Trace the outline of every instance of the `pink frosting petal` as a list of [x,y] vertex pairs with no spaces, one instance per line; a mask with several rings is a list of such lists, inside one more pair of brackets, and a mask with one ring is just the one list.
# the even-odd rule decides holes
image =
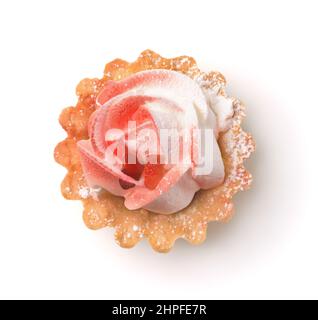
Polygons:
[[192,200],[196,192],[200,189],[197,183],[193,180],[189,169],[185,174],[183,174],[177,182],[167,191],[158,196],[156,199],[144,206],[145,209],[156,212],[166,214],[174,213],[188,206]]
[[140,182],[123,173],[119,168],[105,161],[101,158],[97,157],[89,141],[82,140],[77,143],[77,146],[80,153],[82,164],[83,170],[86,178],[88,182],[91,187],[99,186],[117,195],[124,195],[124,191],[119,189],[119,179],[131,184],[137,185],[141,185]]
[[79,141],[77,145],[80,153],[80,157],[82,166],[86,179],[88,183],[90,188],[97,187],[101,187],[107,190],[113,194],[119,196],[124,196],[124,192],[123,188],[119,185],[119,178],[115,177],[111,170],[104,166],[96,157],[89,141]]
[[[160,204],[162,204],[166,201],[170,202],[165,204],[167,210],[169,208],[169,213],[180,210],[184,207],[183,205],[189,200],[183,199],[176,199],[176,197],[187,198],[184,196],[189,196],[192,198],[188,201],[191,201],[195,192],[199,189],[198,185],[193,181],[187,173],[189,171],[189,167],[175,166],[167,172],[155,189],[151,190],[144,187],[136,187],[128,190],[125,196],[125,205],[128,209],[133,210],[143,207],[157,209],[156,212],[165,212],[165,208],[159,209]],[[181,191],[187,192],[182,195]],[[173,200],[175,203],[173,206]]]

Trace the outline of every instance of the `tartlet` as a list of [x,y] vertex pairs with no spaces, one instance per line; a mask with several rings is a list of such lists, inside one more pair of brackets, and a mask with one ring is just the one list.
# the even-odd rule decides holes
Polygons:
[[[71,200],[82,200],[84,207],[83,219],[88,228],[96,230],[105,227],[113,227],[115,231],[115,238],[118,244],[125,248],[134,247],[142,238],[147,238],[155,251],[162,252],[168,252],[173,246],[177,238],[184,238],[192,244],[199,244],[205,241],[208,223],[212,221],[227,221],[231,218],[234,209],[232,199],[239,190],[245,190],[250,186],[252,179],[251,175],[245,168],[243,163],[254,150],[255,144],[251,135],[243,131],[240,124],[245,115],[245,108],[239,100],[228,97],[225,91],[226,81],[222,74],[214,71],[206,73],[201,71],[192,57],[184,56],[168,59],[164,58],[150,50],[145,50],[135,62],[130,63],[120,59],[116,59],[106,65],[103,77],[99,79],[83,79],[76,88],[78,99],[76,106],[64,109],[59,120],[61,125],[67,134],[67,138],[58,144],[54,152],[55,160],[67,169],[68,173],[62,183],[61,190],[64,197]],[[78,146],[80,141],[90,140],[89,126],[93,115],[100,106],[97,102],[101,94],[111,81],[119,82],[134,75],[148,70],[168,70],[182,74],[190,78],[197,83],[205,94],[215,99],[224,99],[231,104],[232,111],[230,119],[221,119],[228,120],[227,125],[217,134],[217,141],[224,166],[224,179],[216,186],[205,190],[201,189],[197,191],[187,206],[176,212],[168,214],[153,212],[142,207],[134,210],[128,209],[125,205],[125,199],[102,188],[97,191],[88,181],[81,151]]]

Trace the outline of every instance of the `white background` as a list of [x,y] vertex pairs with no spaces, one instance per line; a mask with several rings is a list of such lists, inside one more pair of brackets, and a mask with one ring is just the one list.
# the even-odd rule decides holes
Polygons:
[[[318,54],[317,35],[318,25],[316,1],[163,1],[0,1],[0,120],[1,153],[0,198],[0,298],[103,298],[107,299],[172,298],[318,298],[318,268],[317,247],[318,241],[317,178]],[[132,61],[147,47],[169,58],[185,54],[195,57],[201,68],[219,70],[227,77],[229,93],[243,100],[247,106],[246,129],[252,132],[257,142],[257,151],[246,164],[255,177],[252,189],[235,197],[236,215],[229,224],[210,224],[207,241],[197,248],[179,239],[170,254],[155,254],[145,240],[132,250],[121,249],[113,240],[113,230],[105,229],[95,232],[88,230],[82,221],[80,202],[64,200],[58,189],[66,171],[52,160],[54,145],[66,136],[57,121],[62,108],[76,103],[75,86],[82,77],[101,77],[105,63],[117,57]]]

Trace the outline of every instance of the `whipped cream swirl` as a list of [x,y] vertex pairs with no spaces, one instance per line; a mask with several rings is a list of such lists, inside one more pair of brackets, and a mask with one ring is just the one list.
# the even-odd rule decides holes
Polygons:
[[[85,177],[90,188],[96,191],[96,186],[125,199],[124,205],[130,210],[143,208],[157,213],[168,214],[174,213],[188,206],[198,190],[214,188],[224,181],[224,166],[221,153],[217,141],[219,133],[228,129],[233,112],[233,104],[231,99],[220,96],[211,89],[202,89],[198,83],[189,77],[178,72],[165,70],[151,70],[137,73],[121,81],[108,81],[96,100],[98,107],[91,117],[89,123],[89,140],[78,141],[78,148]],[[171,144],[164,143],[161,132],[172,132],[177,136],[178,148]],[[176,163],[169,161],[171,155],[180,150],[179,143],[182,139],[183,144],[181,155]],[[145,136],[145,130],[155,133],[147,140]],[[119,151],[123,151],[124,156],[120,162]],[[134,123],[133,129],[130,123]],[[155,149],[149,146],[155,145]],[[131,157],[134,153],[137,157]]]

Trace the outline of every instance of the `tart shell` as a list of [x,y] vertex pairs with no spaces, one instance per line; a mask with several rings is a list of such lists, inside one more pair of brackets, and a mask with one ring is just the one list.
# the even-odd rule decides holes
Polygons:
[[103,191],[98,200],[91,195],[83,174],[76,144],[79,140],[88,139],[88,121],[90,116],[96,109],[95,101],[97,96],[108,80],[120,80],[130,75],[144,70],[155,69],[166,69],[181,72],[198,81],[203,88],[217,91],[219,95],[226,96],[225,89],[225,78],[218,72],[205,73],[200,71],[194,59],[187,56],[183,56],[170,59],[164,58],[150,50],[145,50],[135,62],[130,63],[120,59],[116,59],[106,65],[102,79],[83,79],[76,88],[78,99],[76,106],[69,107],[63,110],[59,119],[61,125],[67,134],[67,138],[56,146],[54,154],[56,161],[66,168],[68,172],[61,185],[61,190],[64,197],[71,200],[81,200],[84,206],[83,219],[88,228],[95,230],[106,227],[113,227],[115,231],[115,238],[118,244],[125,248],[131,248],[144,238],[148,239],[153,249],[159,252],[168,252],[173,246],[175,241],[179,238],[185,239],[192,244],[201,244],[206,238],[208,222],[213,221],[227,222],[232,216],[234,210],[232,198],[240,190],[245,190],[250,186],[252,179],[251,175],[245,168],[243,163],[255,149],[255,144],[250,134],[243,131],[240,124],[245,115],[244,106],[239,100],[232,98],[234,113],[232,124],[228,131],[221,133],[218,140],[225,166],[225,179],[222,185],[214,189],[198,191],[189,206],[175,214],[167,215],[155,213],[143,209],[131,211],[124,207],[124,199]]

